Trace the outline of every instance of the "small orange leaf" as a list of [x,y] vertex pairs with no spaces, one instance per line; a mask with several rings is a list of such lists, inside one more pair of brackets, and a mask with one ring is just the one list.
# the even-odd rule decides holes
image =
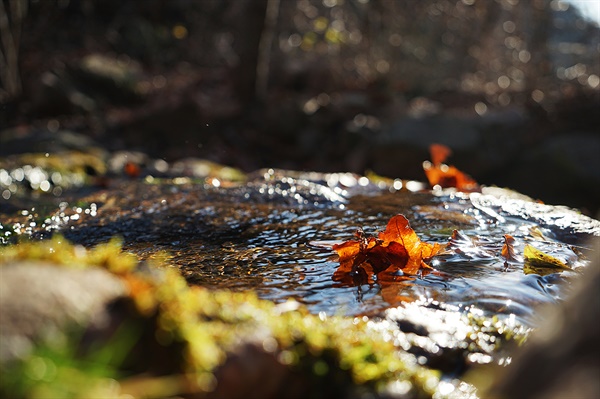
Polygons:
[[501,255],[505,260],[507,262],[518,262],[519,260],[516,255],[514,248],[515,238],[508,234],[504,234],[504,244],[501,251]]
[[439,166],[452,154],[452,150],[448,147],[442,144],[435,143],[431,144],[429,149],[430,151],[431,160],[434,166]]
[[133,178],[139,177],[141,173],[141,169],[140,166],[132,162],[128,162],[124,165],[123,169],[126,175]]
[[430,147],[430,154],[432,162],[425,161],[423,164],[424,171],[429,182],[432,187],[437,185],[444,188],[454,187],[461,191],[479,191],[479,185],[475,180],[452,165],[447,165],[443,163],[447,156],[451,155],[451,150],[446,146],[439,144],[432,144]]

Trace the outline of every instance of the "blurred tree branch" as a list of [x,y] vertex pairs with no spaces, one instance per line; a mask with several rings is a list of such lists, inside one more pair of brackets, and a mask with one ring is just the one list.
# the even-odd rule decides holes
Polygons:
[[238,62],[233,71],[233,80],[236,93],[242,104],[247,105],[255,101],[256,97],[256,88],[257,70],[259,59],[259,48],[262,35],[265,28],[267,4],[267,0],[247,0],[235,2],[230,10],[232,14],[231,25],[235,37],[233,47],[239,58]]
[[7,97],[12,98],[20,95],[22,89],[19,70],[18,58],[22,21],[27,13],[27,0],[8,0],[10,16],[6,9],[4,0],[0,0],[0,34],[1,38],[0,59],[0,78],[3,88],[0,94],[4,91]]
[[276,26],[279,15],[280,0],[268,0],[267,3],[264,28],[260,39],[258,51],[259,51],[257,65],[256,90],[257,98],[264,101],[266,98],[268,90],[269,71],[272,47],[276,31]]

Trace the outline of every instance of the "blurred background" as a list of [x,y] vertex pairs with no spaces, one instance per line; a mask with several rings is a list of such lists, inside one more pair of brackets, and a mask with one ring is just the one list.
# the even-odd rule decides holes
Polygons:
[[91,142],[108,151],[136,151],[168,163],[185,158],[202,158],[250,171],[266,167],[321,171],[373,172],[383,176],[424,180],[421,162],[429,158],[428,145],[434,142],[446,144],[455,151],[449,161],[482,183],[506,186],[551,204],[565,204],[597,217],[600,200],[600,1],[518,0],[29,0],[0,0],[0,158],[31,152],[56,152]]

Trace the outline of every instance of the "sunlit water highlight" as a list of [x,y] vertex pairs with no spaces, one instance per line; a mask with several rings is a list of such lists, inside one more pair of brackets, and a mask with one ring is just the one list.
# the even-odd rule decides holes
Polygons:
[[[537,305],[559,301],[568,290],[569,277],[578,273],[525,274],[523,262],[506,263],[500,256],[504,233],[516,238],[515,250],[520,254],[527,243],[566,261],[576,269],[586,265],[586,261],[578,252],[590,235],[600,235],[600,224],[573,211],[527,201],[502,190],[490,189],[490,194],[465,194],[449,192],[414,192],[359,180],[351,176],[289,175],[278,176],[268,173],[247,183],[227,186],[203,183],[163,181],[158,183],[126,182],[109,190],[80,199],[77,207],[62,203],[58,212],[32,226],[16,223],[3,225],[4,233],[29,234],[42,237],[58,230],[72,241],[89,247],[117,235],[123,238],[124,248],[145,260],[165,253],[169,263],[179,268],[190,283],[213,288],[256,291],[260,297],[280,303],[292,298],[306,305],[311,312],[329,315],[372,315],[405,302],[430,300],[464,309],[479,309],[490,315],[512,315],[525,324],[534,325]],[[357,227],[372,235],[384,229],[390,216],[403,213],[422,240],[446,245],[455,229],[468,238],[457,242],[454,249],[436,257],[431,263],[438,272],[417,276],[397,275],[394,281],[375,281],[371,284],[348,285],[333,281],[332,276],[339,265],[330,243],[352,239]],[[470,238],[480,240],[474,246]]]

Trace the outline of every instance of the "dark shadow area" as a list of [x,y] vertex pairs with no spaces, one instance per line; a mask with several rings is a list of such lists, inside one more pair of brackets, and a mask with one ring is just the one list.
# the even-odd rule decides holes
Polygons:
[[446,144],[455,152],[449,161],[483,184],[505,186],[552,204],[565,204],[597,216],[600,193],[600,113],[600,63],[598,56],[600,29],[566,2],[554,0],[517,1],[433,0],[411,2],[378,0],[205,0],[201,1],[121,0],[0,0],[0,28],[0,157],[23,152],[53,152],[52,137],[70,130],[84,135],[108,151],[138,151],[171,162],[187,157],[201,158],[251,171],[264,167],[322,171],[374,172],[384,176],[424,180],[421,162],[428,158],[428,146],[434,142]]

